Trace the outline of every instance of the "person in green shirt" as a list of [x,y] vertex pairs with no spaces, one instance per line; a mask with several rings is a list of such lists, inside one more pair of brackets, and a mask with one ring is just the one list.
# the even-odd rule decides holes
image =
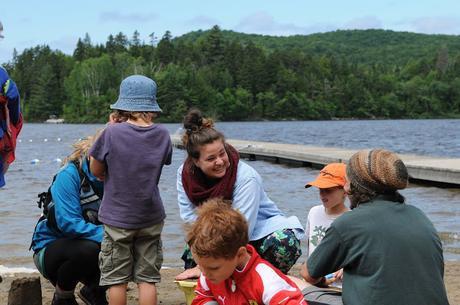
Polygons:
[[444,265],[441,241],[432,223],[421,210],[405,203],[405,198],[397,191],[405,188],[408,183],[408,172],[402,160],[394,153],[381,149],[359,151],[352,156],[347,167],[347,181],[345,188],[348,194],[352,211],[344,214],[333,222],[321,242],[309,258],[306,264],[302,266],[301,275],[309,283],[319,285],[326,283],[325,275],[343,268],[343,286],[342,297],[344,305],[418,305],[422,304],[439,305],[449,305],[443,280],[444,272]]

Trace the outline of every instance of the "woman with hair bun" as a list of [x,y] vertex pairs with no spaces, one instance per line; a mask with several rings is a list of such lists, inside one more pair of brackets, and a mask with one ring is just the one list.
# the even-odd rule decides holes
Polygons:
[[[250,242],[262,257],[284,273],[288,272],[301,255],[300,241],[304,236],[304,229],[296,216],[285,217],[275,204],[267,195],[263,188],[262,178],[251,166],[240,160],[237,150],[225,141],[224,135],[214,127],[213,121],[208,118],[204,118],[198,109],[192,109],[186,115],[183,123],[185,132],[182,138],[183,145],[187,152],[187,157],[183,165],[179,167],[177,174],[178,201],[180,209],[180,215],[185,223],[193,223],[197,217],[197,210],[206,199],[219,197],[227,200],[231,200],[233,208],[240,211],[248,221]],[[199,277],[200,272],[191,255],[187,245],[182,258],[185,263],[185,271],[176,277],[177,280]]]

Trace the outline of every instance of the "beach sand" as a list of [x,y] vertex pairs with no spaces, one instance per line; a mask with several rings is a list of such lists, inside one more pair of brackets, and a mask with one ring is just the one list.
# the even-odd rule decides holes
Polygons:
[[[158,304],[167,305],[176,305],[185,304],[185,298],[183,293],[179,290],[174,282],[174,276],[178,274],[181,270],[177,269],[162,269],[162,281],[158,286]],[[460,305],[460,262],[446,262],[445,275],[445,282],[450,304],[451,305]],[[38,274],[17,274],[13,276],[3,275],[3,281],[0,285],[0,304],[8,304],[8,293],[11,283],[14,278],[25,277],[38,276]],[[50,305],[54,289],[45,278],[41,278],[43,301],[43,305]],[[128,294],[128,305],[133,305],[138,304],[137,299],[137,287],[130,282]],[[296,277],[298,274],[298,266],[290,273]],[[84,305],[84,303],[77,298],[79,304]]]

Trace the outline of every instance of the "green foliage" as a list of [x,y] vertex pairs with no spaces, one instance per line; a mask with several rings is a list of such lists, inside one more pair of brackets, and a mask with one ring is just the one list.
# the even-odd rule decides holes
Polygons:
[[130,38],[121,32],[108,37],[105,44],[93,45],[89,34],[78,40],[72,57],[44,46],[39,46],[24,50],[20,55],[15,52],[13,61],[5,65],[20,88],[22,105],[26,121],[43,121],[51,115],[63,117],[69,122],[105,122],[110,110],[108,106],[116,101],[120,82],[128,75],[142,74],[155,79],[158,85],[158,101],[163,110],[160,121],[181,121],[189,107],[199,107],[207,114],[221,120],[299,119],[372,118],[407,118],[460,117],[460,36],[428,35],[378,30],[365,30],[341,31],[303,36],[277,37],[245,34],[222,30],[217,25],[207,31],[195,31],[174,39],[168,30],[157,44],[153,32],[147,44],[141,41],[139,32],[135,31]]

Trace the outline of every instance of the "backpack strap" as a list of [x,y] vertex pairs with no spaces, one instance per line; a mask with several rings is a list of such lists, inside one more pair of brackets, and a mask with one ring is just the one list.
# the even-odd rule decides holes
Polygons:
[[[88,192],[90,187],[99,198],[100,199],[102,199],[103,193],[95,185],[91,180],[81,168],[81,164],[79,160],[75,160],[71,162],[76,166],[80,176],[81,185],[80,183],[81,189],[82,189],[86,192]],[[87,162],[89,162],[88,159]]]

